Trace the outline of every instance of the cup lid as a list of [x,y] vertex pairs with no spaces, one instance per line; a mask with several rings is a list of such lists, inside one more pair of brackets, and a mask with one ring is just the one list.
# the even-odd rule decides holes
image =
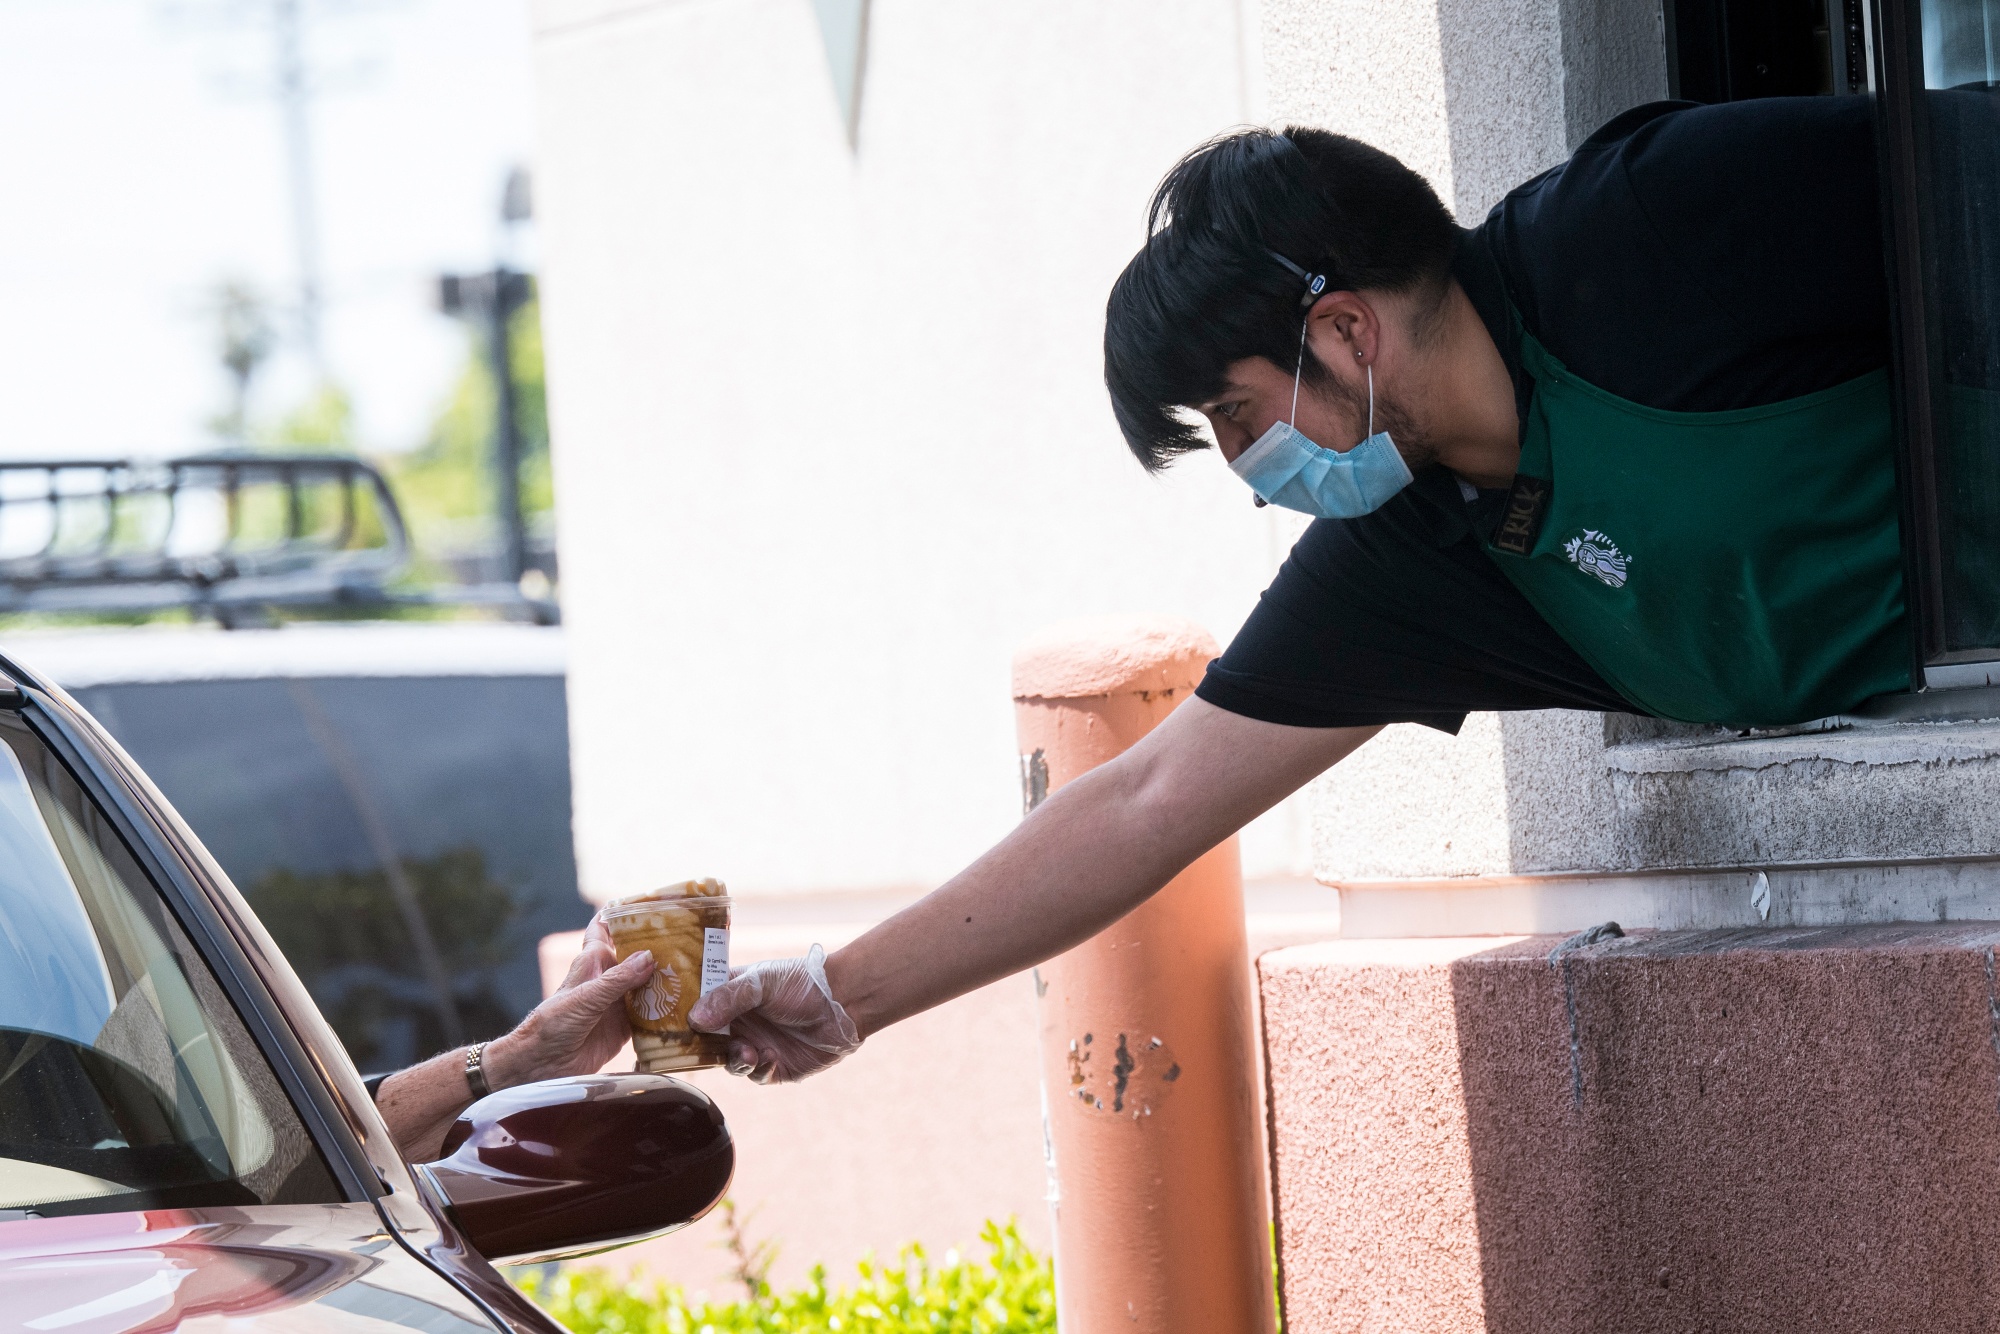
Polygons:
[[726,886],[719,880],[712,877],[675,882],[644,893],[616,899],[605,906],[605,913],[696,899],[728,898]]

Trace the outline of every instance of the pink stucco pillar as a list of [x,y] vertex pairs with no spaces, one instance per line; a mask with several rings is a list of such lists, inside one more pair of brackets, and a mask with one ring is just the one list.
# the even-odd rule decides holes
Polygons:
[[[1274,1324],[1254,1029],[1239,854],[1233,838],[1208,853],[1119,923],[1038,969],[1044,1089],[1051,1168],[1059,1315],[1064,1334],[1269,1334]],[[1024,786],[1030,803],[1129,747],[1189,697],[1217,647],[1200,627],[1172,617],[1069,622],[1036,635],[1014,659],[1014,690]]]
[[1639,933],[1555,953],[1563,938],[1336,941],[1271,952],[1259,960],[1272,1106],[1273,1158],[1287,1334],[1406,1329],[1448,1334],[1637,1334],[1642,1331],[1963,1331],[2000,1329],[2000,993],[1993,956],[2000,923]]

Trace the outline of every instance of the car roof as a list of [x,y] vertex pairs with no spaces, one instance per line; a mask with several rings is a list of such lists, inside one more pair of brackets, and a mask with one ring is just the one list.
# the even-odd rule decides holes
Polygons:
[[0,658],[20,681],[50,682],[68,690],[108,685],[193,681],[339,677],[563,676],[567,666],[561,627],[485,622],[291,624],[279,629],[222,630],[214,627],[130,627],[23,631],[0,636]]

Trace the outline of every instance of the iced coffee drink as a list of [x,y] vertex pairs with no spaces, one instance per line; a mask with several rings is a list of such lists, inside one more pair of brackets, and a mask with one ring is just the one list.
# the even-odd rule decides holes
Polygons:
[[731,901],[721,881],[707,879],[682,882],[612,903],[601,912],[619,962],[641,950],[650,950],[657,967],[648,984],[625,997],[639,1070],[662,1073],[723,1064],[728,1037],[692,1030],[687,1017],[696,1000],[729,978],[728,949]]

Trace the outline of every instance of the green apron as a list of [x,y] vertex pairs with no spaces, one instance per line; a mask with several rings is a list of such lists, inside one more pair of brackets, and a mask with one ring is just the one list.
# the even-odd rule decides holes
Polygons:
[[1517,477],[1488,549],[1502,570],[1565,640],[1620,694],[1660,718],[1744,727],[1784,725],[1839,713],[1873,695],[1908,689],[1911,650],[1905,617],[1888,377],[1882,370],[1820,392],[1758,408],[1706,413],[1661,412],[1621,399],[1579,379],[1523,331],[1522,363],[1535,382]]

